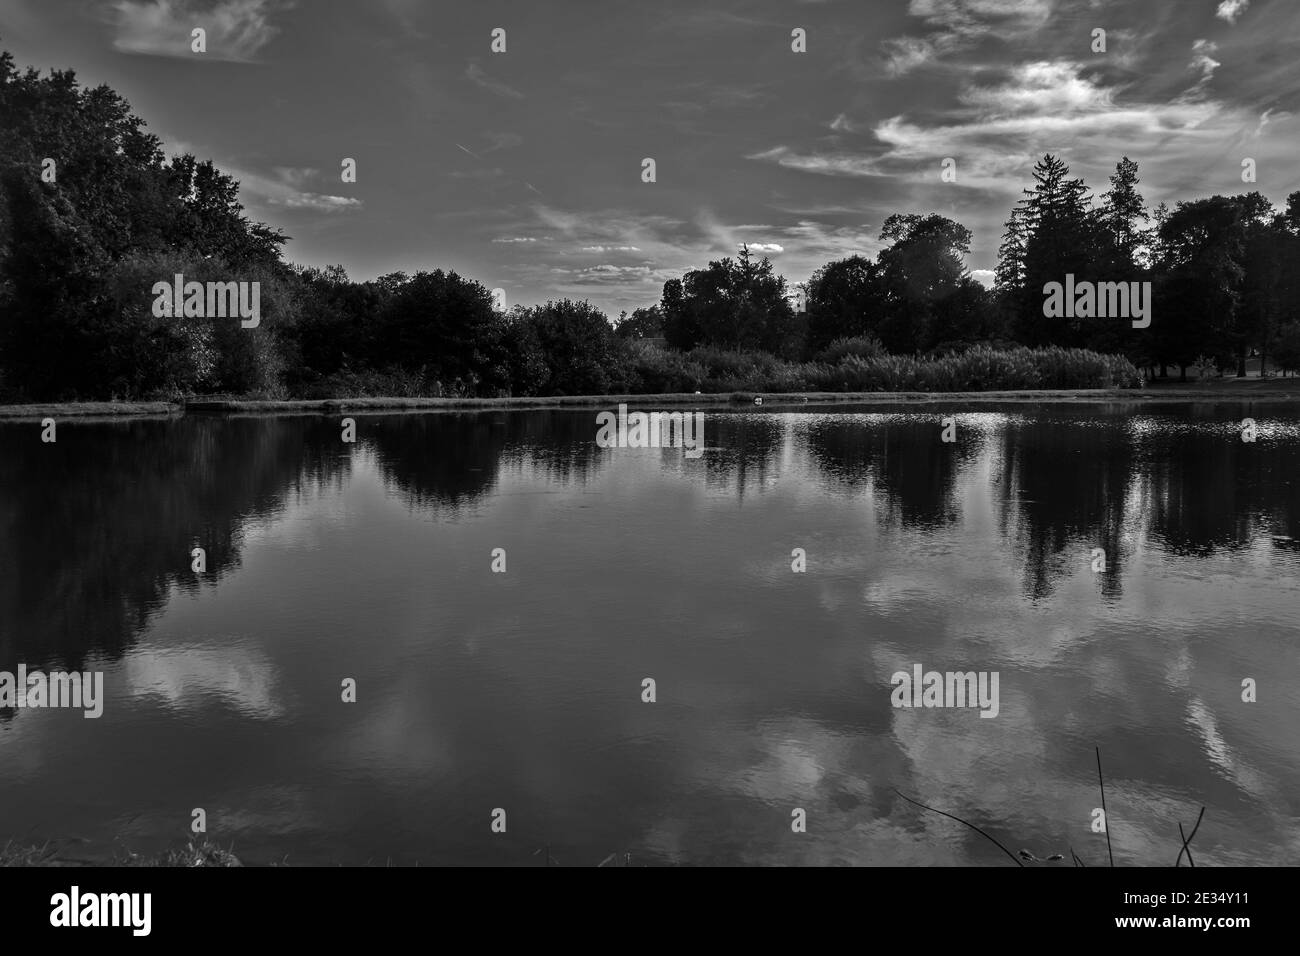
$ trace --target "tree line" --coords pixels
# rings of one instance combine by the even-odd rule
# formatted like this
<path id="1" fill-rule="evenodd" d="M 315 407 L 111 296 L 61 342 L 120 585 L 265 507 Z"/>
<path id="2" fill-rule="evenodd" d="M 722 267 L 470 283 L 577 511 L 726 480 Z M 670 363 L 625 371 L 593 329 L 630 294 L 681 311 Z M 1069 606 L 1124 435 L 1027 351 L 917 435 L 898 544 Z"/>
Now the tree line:
<path id="1" fill-rule="evenodd" d="M 972 239 L 969 229 L 941 215 L 892 215 L 883 223 L 876 257 L 852 256 L 822 266 L 800 290 L 746 248 L 665 283 L 658 303 L 611 320 L 588 302 L 568 299 L 498 311 L 482 283 L 441 269 L 352 282 L 341 267 L 305 268 L 284 260 L 284 232 L 245 216 L 235 179 L 191 155 L 168 157 L 124 99 L 109 87 L 82 88 L 72 71 L 19 69 L 7 51 L 0 53 L 0 323 L 0 399 L 175 398 L 200 394 L 321 397 L 358 395 L 551 395 L 701 389 L 714 390 L 751 382 L 775 388 L 883 387 L 952 378 L 954 387 L 991 387 L 990 363 L 1002 362 L 999 383 L 1095 384 L 1096 368 L 1108 383 L 1127 375 L 1104 356 L 1123 357 L 1157 377 L 1198 365 L 1243 374 L 1252 351 L 1280 370 L 1300 368 L 1300 191 L 1278 211 L 1259 193 L 1194 200 L 1148 211 L 1138 190 L 1137 165 L 1125 157 L 1097 201 L 1057 156 L 1044 156 L 1007 224 L 992 290 L 975 281 L 963 264 Z M 1079 280 L 1152 282 L 1154 322 L 1143 330 L 1115 320 L 1044 318 L 1042 286 L 1069 273 Z M 230 321 L 153 315 L 150 287 L 179 273 L 194 281 L 258 281 L 263 321 L 251 330 Z M 1083 370 L 1075 378 L 1051 371 L 1073 363 Z M 970 353 L 965 364 L 925 365 Z"/>

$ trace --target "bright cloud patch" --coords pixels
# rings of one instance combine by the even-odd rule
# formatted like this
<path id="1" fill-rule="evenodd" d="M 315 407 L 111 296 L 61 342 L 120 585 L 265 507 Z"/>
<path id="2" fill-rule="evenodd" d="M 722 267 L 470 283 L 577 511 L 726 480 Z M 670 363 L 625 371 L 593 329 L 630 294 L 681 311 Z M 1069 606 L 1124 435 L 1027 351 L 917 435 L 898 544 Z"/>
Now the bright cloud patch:
<path id="1" fill-rule="evenodd" d="M 354 198 L 307 192 L 301 192 L 267 200 L 272 205 L 295 209 L 307 209 L 324 212 L 333 212 L 362 207 L 362 201 Z"/>
<path id="2" fill-rule="evenodd" d="M 269 20 L 275 8 L 272 0 L 218 0 L 214 3 L 197 0 L 118 0 L 112 7 L 116 15 L 114 48 L 124 53 L 246 62 L 254 60 L 257 54 L 279 31 Z M 198 54 L 191 51 L 192 32 L 197 27 L 206 31 L 206 52 Z"/>
<path id="3" fill-rule="evenodd" d="M 1249 0 L 1224 0 L 1218 6 L 1216 13 L 1216 17 L 1225 21 L 1231 24 L 1235 24 L 1236 20 L 1245 12 L 1249 5 Z"/>

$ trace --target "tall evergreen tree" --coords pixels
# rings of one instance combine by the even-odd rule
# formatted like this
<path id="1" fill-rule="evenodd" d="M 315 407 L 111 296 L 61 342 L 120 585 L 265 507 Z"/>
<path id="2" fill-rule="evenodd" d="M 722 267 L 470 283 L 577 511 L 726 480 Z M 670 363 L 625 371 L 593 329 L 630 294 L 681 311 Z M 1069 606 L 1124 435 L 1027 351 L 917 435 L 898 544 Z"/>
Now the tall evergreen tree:
<path id="1" fill-rule="evenodd" d="M 1095 225 L 1089 209 L 1091 200 L 1083 180 L 1069 177 L 1069 166 L 1060 158 L 1047 153 L 1033 168 L 1034 187 L 1024 191 L 1024 199 L 1012 214 L 1003 240 L 998 271 L 999 289 L 1005 308 L 1009 309 L 1017 339 L 1032 345 L 1055 344 L 1077 344 L 1083 335 L 1079 324 L 1045 320 L 1042 314 L 1042 289 L 1047 282 L 1062 282 L 1068 272 L 1082 280 L 1091 270 L 1095 247 Z"/>
<path id="2" fill-rule="evenodd" d="M 1104 195 L 1100 214 L 1106 237 L 1121 259 L 1118 265 L 1134 266 L 1139 264 L 1147 239 L 1146 222 L 1150 219 L 1143 198 L 1138 190 L 1137 164 L 1126 156 L 1116 165 L 1116 172 L 1108 178 L 1112 188 Z"/>

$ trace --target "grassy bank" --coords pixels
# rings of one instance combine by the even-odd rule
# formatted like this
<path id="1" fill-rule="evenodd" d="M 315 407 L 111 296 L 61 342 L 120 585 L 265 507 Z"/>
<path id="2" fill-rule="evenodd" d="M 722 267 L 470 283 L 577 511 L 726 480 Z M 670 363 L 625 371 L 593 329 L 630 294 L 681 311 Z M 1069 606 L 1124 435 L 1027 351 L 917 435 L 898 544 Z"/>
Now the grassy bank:
<path id="1" fill-rule="evenodd" d="M 130 416 L 167 416 L 183 412 L 183 405 L 171 402 L 128 402 L 115 401 L 107 402 L 31 403 L 17 404 L 0 404 L 0 419 L 24 419 L 45 417 L 91 419 Z"/>
<path id="2" fill-rule="evenodd" d="M 750 406 L 760 396 L 764 408 L 804 405 L 855 404 L 890 405 L 894 404 L 1044 402 L 1124 402 L 1136 404 L 1199 401 L 1236 401 L 1277 402 L 1300 401 L 1300 378 L 1152 384 L 1142 389 L 1042 389 L 946 392 L 922 391 L 880 392 L 876 391 L 768 393 L 746 391 L 721 394 L 691 393 L 484 398 L 427 398 L 393 397 L 344 398 L 311 400 L 201 399 L 180 403 L 140 402 L 71 403 L 0 405 L 0 420 L 76 419 L 80 421 L 193 414 L 317 414 L 506 409 L 613 408 L 622 402 L 641 409 L 681 405 L 700 406 Z"/>
<path id="3" fill-rule="evenodd" d="M 240 867 L 244 864 L 230 851 L 206 840 L 199 842 L 191 841 L 183 846 L 174 847 L 153 856 L 144 856 L 125 850 L 119 850 L 107 859 L 86 858 L 64 847 L 49 843 L 38 845 L 16 845 L 11 842 L 0 847 L 0 867 L 130 866 L 143 867 Z"/>

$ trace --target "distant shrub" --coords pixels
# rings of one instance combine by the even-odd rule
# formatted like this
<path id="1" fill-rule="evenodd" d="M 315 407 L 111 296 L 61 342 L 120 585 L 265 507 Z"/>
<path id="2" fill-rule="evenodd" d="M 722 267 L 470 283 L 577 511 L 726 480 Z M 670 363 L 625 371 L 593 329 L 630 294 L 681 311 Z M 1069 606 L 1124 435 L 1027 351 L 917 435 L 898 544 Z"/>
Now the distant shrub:
<path id="1" fill-rule="evenodd" d="M 697 347 L 686 354 L 689 360 L 703 367 L 706 371 L 709 379 L 725 383 L 729 381 L 741 381 L 768 376 L 781 362 L 769 353 L 726 350 L 708 347 Z M 730 387 L 719 389 L 729 391 Z"/>
<path id="2" fill-rule="evenodd" d="M 344 369 L 323 377 L 303 387 L 301 396 L 309 399 L 332 398 L 393 397 L 438 397 L 441 390 L 438 383 L 429 379 L 423 369 L 414 370 L 391 368 L 384 370 L 371 370 L 355 371 Z"/>
<path id="3" fill-rule="evenodd" d="M 1005 390 L 1134 387 L 1141 385 L 1140 373 L 1127 359 L 1077 349 L 1020 347 L 1000 350 L 981 345 L 938 357 L 924 358 L 884 353 L 857 354 L 863 346 L 831 347 L 824 354 L 840 354 L 838 362 L 783 363 L 740 353 L 718 353 L 707 355 L 710 378 L 700 391 L 745 393 L 811 391 L 847 391 L 880 392 L 921 391 L 946 392 Z"/>
<path id="4" fill-rule="evenodd" d="M 628 386 L 629 393 L 654 394 L 702 391 L 709 374 L 704 367 L 688 358 L 686 354 L 643 341 L 629 341 L 625 355 L 630 380 Z"/>
<path id="5" fill-rule="evenodd" d="M 835 340 L 825 349 L 816 356 L 817 361 L 833 364 L 837 364 L 846 357 L 851 356 L 867 359 L 873 359 L 885 354 L 885 350 L 879 339 L 869 336 L 860 336 L 848 338 L 840 338 Z"/>

